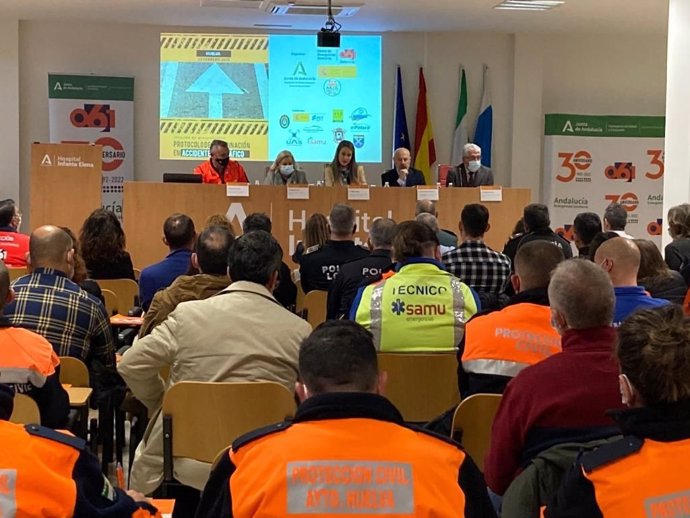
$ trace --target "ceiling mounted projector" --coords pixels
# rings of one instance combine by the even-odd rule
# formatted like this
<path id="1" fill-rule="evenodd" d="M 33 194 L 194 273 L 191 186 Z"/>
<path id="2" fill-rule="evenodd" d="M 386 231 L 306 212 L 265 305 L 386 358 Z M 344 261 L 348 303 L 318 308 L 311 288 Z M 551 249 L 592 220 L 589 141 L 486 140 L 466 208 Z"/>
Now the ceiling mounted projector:
<path id="1" fill-rule="evenodd" d="M 317 47 L 337 48 L 340 47 L 340 34 L 339 32 L 342 27 L 334 18 L 332 10 L 332 0 L 328 0 L 328 17 L 325 24 L 317 34 Z"/>

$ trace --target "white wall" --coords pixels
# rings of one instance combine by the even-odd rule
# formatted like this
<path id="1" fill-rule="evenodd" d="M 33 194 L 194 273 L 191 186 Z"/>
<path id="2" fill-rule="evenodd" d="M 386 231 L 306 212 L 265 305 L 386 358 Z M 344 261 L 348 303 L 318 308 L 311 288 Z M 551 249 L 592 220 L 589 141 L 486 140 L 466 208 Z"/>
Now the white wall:
<path id="1" fill-rule="evenodd" d="M 490 66 L 494 112 L 494 169 L 499 183 L 533 188 L 533 199 L 539 199 L 543 113 L 560 112 L 615 114 L 663 114 L 665 103 L 665 36 L 639 38 L 635 35 L 517 35 L 493 33 L 384 33 L 383 38 L 383 163 L 366 165 L 370 183 L 374 183 L 379 172 L 389 166 L 395 66 L 401 64 L 409 129 L 414 132 L 419 65 L 425 66 L 430 108 L 439 163 L 448 162 L 458 96 L 458 67 L 463 63 L 468 73 L 469 111 L 472 122 L 478 111 L 482 85 L 482 64 Z M 106 24 L 95 26 L 22 21 L 19 26 L 20 144 L 23 201 L 28 200 L 30 142 L 48 140 L 47 74 L 52 72 L 127 75 L 135 77 L 135 179 L 159 181 L 164 171 L 190 170 L 194 162 L 160 161 L 158 129 L 159 91 L 159 33 L 177 29 L 166 27 Z M 252 181 L 261 177 L 266 163 L 245 163 Z M 319 174 L 319 165 L 311 164 L 306 167 L 312 182 Z"/>
<path id="2" fill-rule="evenodd" d="M 20 189 L 19 160 L 19 106 L 17 102 L 19 89 L 19 54 L 18 41 L 19 25 L 16 20 L 2 19 L 0 23 L 0 79 L 0 97 L 3 101 L 2 115 L 0 119 L 0 199 L 11 198 L 19 201 Z"/>

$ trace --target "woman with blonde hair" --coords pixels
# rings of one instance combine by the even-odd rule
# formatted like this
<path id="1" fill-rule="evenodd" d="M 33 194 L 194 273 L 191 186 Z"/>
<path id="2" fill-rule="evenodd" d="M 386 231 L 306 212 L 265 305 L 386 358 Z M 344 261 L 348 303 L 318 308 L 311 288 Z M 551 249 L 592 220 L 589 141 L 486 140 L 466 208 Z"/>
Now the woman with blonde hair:
<path id="1" fill-rule="evenodd" d="M 690 266 L 690 204 L 686 203 L 672 207 L 668 213 L 668 230 L 673 241 L 665 247 L 665 260 L 671 270 L 681 271 L 686 266 Z"/>
<path id="2" fill-rule="evenodd" d="M 268 168 L 264 183 L 266 185 L 308 184 L 305 172 L 299 169 L 294 157 L 292 153 L 288 150 L 283 150 L 277 156 L 272 165 Z"/>
<path id="3" fill-rule="evenodd" d="M 359 185 L 366 186 L 367 182 L 363 166 L 357 164 L 355 154 L 355 148 L 352 142 L 343 139 L 338 145 L 333 159 L 331 163 L 325 166 L 324 172 L 325 186 L 342 185 Z"/>
<path id="4" fill-rule="evenodd" d="M 313 213 L 307 221 L 303 234 L 303 240 L 298 243 L 292 258 L 294 262 L 299 264 L 303 255 L 307 253 L 311 253 L 319 249 L 329 239 L 330 231 L 328 220 L 322 213 Z"/>

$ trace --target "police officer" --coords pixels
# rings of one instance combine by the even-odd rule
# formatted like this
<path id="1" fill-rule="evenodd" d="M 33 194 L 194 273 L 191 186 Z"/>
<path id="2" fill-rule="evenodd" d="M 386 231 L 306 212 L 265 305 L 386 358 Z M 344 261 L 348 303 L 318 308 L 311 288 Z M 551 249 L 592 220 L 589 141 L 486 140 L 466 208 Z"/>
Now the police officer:
<path id="1" fill-rule="evenodd" d="M 382 395 L 387 375 L 378 372 L 377 357 L 371 334 L 355 323 L 348 321 L 328 321 L 317 328 L 301 345 L 299 360 L 300 381 L 296 387 L 301 402 L 293 421 L 261 429 L 237 439 L 212 473 L 203 493 L 197 518 L 307 515 L 326 516 L 394 514 L 424 518 L 439 517 L 491 518 L 495 516 L 480 472 L 472 460 L 457 444 L 421 429 L 405 425 L 399 411 Z"/>
<path id="2" fill-rule="evenodd" d="M 690 320 L 679 305 L 668 305 L 653 309 L 637 311 L 627 318 L 618 329 L 617 357 L 620 367 L 619 385 L 623 404 L 629 407 L 615 416 L 625 438 L 581 456 L 566 478 L 558 494 L 546 508 L 546 518 L 573 517 L 604 518 L 687 517 L 690 503 L 690 474 L 686 468 L 690 459 Z"/>
<path id="3" fill-rule="evenodd" d="M 328 290 L 339 271 L 340 266 L 344 263 L 364 257 L 369 255 L 369 251 L 363 247 L 354 244 L 354 234 L 356 230 L 355 215 L 353 208 L 345 204 L 336 204 L 332 209 L 329 217 L 330 223 L 330 239 L 320 248 L 313 252 L 305 253 L 300 263 L 300 278 L 302 290 L 306 293 L 313 290 Z"/>
<path id="4" fill-rule="evenodd" d="M 466 285 L 446 271 L 440 260 L 441 256 L 438 237 L 428 225 L 415 221 L 400 223 L 393 239 L 393 256 L 397 263 L 397 272 L 360 289 L 353 303 L 350 318 L 355 320 L 373 333 L 377 350 L 388 352 L 453 352 L 463 337 L 465 324 L 477 311 L 480 305 L 475 293 Z"/>
<path id="5" fill-rule="evenodd" d="M 391 254 L 393 235 L 396 227 L 394 220 L 387 218 L 379 218 L 374 221 L 370 229 L 367 246 L 372 251 L 370 255 L 341 265 L 338 275 L 329 288 L 327 307 L 327 319 L 334 319 L 349 315 L 350 307 L 360 285 L 365 279 L 378 276 L 392 265 Z"/>
<path id="6" fill-rule="evenodd" d="M 81 439 L 36 425 L 21 425 L 7 421 L 12 414 L 14 393 L 8 386 L 0 384 L 0 477 L 0 516 L 18 517 L 73 518 L 137 518 L 160 517 L 158 511 L 139 493 L 112 487 L 109 481 L 101 472 L 98 459 L 85 449 L 85 442 Z"/>
<path id="7" fill-rule="evenodd" d="M 477 315 L 467 323 L 464 339 L 459 348 L 458 380 L 460 392 L 463 398 L 476 393 L 491 393 L 502 394 L 508 382 L 527 366 L 532 365 L 561 350 L 560 334 L 552 327 L 548 295 L 548 288 L 551 272 L 565 258 L 560 248 L 547 241 L 539 240 L 530 242 L 520 247 L 515 258 L 515 271 L 510 280 L 516 293 L 502 310 Z"/>

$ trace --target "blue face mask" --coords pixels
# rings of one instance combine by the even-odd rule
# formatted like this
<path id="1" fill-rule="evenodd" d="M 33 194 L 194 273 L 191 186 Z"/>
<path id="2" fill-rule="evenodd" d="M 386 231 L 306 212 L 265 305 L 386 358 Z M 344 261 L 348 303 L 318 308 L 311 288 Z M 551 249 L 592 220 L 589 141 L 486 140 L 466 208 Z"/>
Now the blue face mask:
<path id="1" fill-rule="evenodd" d="M 481 165 L 481 161 L 479 160 L 470 160 L 467 167 L 470 172 L 475 173 L 480 169 Z"/>
<path id="2" fill-rule="evenodd" d="M 290 176 L 294 171 L 294 166 L 292 165 L 281 165 L 280 168 L 280 173 L 284 176 Z"/>

